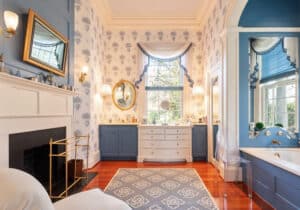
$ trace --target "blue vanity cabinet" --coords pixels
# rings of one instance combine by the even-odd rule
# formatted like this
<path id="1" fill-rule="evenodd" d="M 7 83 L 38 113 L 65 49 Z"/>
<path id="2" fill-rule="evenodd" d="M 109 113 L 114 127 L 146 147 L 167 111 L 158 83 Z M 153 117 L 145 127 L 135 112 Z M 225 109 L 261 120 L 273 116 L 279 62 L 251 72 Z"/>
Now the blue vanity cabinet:
<path id="1" fill-rule="evenodd" d="M 137 127 L 136 125 L 99 125 L 99 144 L 100 148 L 101 160 L 136 160 L 137 156 L 137 146 L 138 142 Z"/>
<path id="2" fill-rule="evenodd" d="M 284 170 L 269 163 L 265 161 L 243 152 L 241 152 L 241 156 L 245 159 L 251 162 L 252 170 L 252 184 L 253 190 L 274 207 L 279 210 L 293 210 L 300 209 L 300 201 L 299 197 L 300 193 L 300 177 L 294 174 Z M 243 166 L 243 179 L 246 183 L 246 170 Z"/>
<path id="3" fill-rule="evenodd" d="M 195 161 L 199 160 L 203 160 L 207 161 L 207 125 L 194 125 L 192 129 L 192 152 L 193 160 Z"/>

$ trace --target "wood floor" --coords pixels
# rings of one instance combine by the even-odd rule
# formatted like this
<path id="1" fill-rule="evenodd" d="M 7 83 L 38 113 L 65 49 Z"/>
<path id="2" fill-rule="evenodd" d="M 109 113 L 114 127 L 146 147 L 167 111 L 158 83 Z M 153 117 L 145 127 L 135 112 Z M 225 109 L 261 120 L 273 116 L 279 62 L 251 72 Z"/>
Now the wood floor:
<path id="1" fill-rule="evenodd" d="M 253 199 L 249 199 L 246 192 L 246 187 L 241 183 L 225 183 L 219 175 L 217 170 L 209 163 L 203 162 L 168 164 L 146 163 L 138 163 L 134 161 L 101 161 L 93 168 L 89 171 L 98 172 L 98 175 L 86 186 L 84 190 L 86 190 L 97 187 L 103 190 L 107 185 L 113 176 L 119 168 L 194 168 L 198 173 L 201 177 L 209 191 L 215 200 L 220 209 L 228 210 L 265 209 L 272 209 L 269 205 L 264 202 L 256 195 L 254 195 Z"/>

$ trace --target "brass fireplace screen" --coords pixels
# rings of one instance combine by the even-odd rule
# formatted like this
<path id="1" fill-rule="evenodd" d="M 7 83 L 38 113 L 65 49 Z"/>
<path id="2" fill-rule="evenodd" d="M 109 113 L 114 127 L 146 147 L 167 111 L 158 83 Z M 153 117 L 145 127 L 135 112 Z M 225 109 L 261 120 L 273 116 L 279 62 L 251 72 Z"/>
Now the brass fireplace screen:
<path id="1" fill-rule="evenodd" d="M 78 162 L 80 161 L 85 162 L 86 169 L 88 167 L 89 147 L 90 136 L 88 135 L 86 136 L 77 136 L 69 138 L 57 140 L 50 139 L 49 144 L 50 148 L 49 157 L 49 195 L 51 199 L 60 199 L 68 196 L 68 191 L 83 179 L 88 179 L 87 169 L 84 173 L 78 173 Z M 53 158 L 64 158 L 65 174 L 65 184 L 64 189 L 59 195 L 54 195 L 53 190 L 53 181 L 52 183 L 53 175 Z M 62 152 L 55 153 L 53 148 L 56 144 L 58 146 L 62 146 L 66 149 Z M 82 147 L 81 151 L 85 151 L 84 158 L 81 154 L 81 159 L 78 159 L 78 149 Z M 71 168 L 70 166 L 70 162 L 74 162 Z M 70 177 L 72 177 L 72 181 L 70 181 Z"/>

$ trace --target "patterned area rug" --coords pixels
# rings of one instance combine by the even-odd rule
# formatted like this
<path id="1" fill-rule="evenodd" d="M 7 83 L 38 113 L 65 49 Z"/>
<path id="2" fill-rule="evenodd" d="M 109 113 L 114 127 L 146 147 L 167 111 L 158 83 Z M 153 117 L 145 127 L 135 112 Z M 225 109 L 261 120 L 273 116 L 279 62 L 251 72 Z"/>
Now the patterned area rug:
<path id="1" fill-rule="evenodd" d="M 158 168 L 152 169 L 119 169 L 104 191 L 126 202 L 134 209 L 141 210 L 207 210 L 218 209 L 210 194 L 195 169 Z"/>

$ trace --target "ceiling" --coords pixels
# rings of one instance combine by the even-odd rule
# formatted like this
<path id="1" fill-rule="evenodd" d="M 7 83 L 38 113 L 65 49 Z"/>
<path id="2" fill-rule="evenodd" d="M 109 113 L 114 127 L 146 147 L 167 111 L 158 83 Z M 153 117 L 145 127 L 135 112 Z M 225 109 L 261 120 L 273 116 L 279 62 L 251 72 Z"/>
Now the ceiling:
<path id="1" fill-rule="evenodd" d="M 184 26 L 189 27 L 198 26 L 205 21 L 207 17 L 214 5 L 216 0 L 94 0 L 98 10 L 107 25 L 116 26 L 160 26 L 164 25 L 175 26 Z"/>

